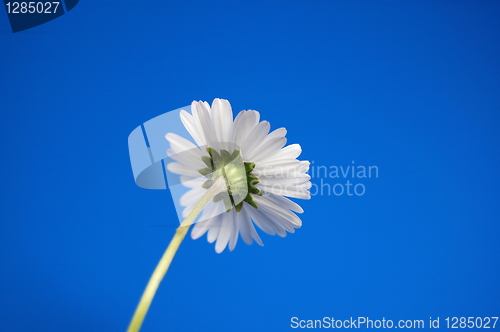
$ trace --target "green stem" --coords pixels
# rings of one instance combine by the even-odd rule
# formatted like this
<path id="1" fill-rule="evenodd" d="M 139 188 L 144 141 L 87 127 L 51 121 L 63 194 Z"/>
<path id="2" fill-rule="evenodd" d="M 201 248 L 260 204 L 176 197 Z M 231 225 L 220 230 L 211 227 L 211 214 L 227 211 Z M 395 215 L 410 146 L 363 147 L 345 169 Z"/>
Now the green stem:
<path id="1" fill-rule="evenodd" d="M 139 331 L 146 315 L 157 290 L 159 285 L 164 277 L 172 261 L 190 226 L 209 201 L 226 187 L 224 177 L 219 177 L 213 184 L 204 196 L 199 201 L 177 229 L 175 234 L 153 273 L 149 281 L 137 307 L 128 329 L 127 332 L 135 332 Z"/>

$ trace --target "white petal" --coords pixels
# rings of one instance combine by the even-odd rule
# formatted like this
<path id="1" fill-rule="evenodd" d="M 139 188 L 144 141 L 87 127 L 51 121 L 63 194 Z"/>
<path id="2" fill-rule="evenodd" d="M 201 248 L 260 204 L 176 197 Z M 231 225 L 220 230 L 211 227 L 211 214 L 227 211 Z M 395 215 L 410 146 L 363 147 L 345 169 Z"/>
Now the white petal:
<path id="1" fill-rule="evenodd" d="M 304 212 L 301 206 L 287 198 L 282 196 L 272 194 L 268 194 L 267 197 L 271 200 L 275 202 L 277 204 L 282 206 L 287 209 L 291 210 L 297 213 L 302 213 Z"/>
<path id="2" fill-rule="evenodd" d="M 265 193 L 271 193 L 277 195 L 292 197 L 302 199 L 310 199 L 310 194 L 308 190 L 306 189 L 299 188 L 291 186 L 290 187 L 274 186 L 269 186 L 259 183 L 255 185 L 258 189 Z"/>
<path id="3" fill-rule="evenodd" d="M 268 133 L 270 128 L 269 122 L 263 121 L 256 125 L 250 135 L 250 138 L 246 140 L 245 144 L 241 148 L 244 154 L 248 159 L 248 160 L 252 160 L 252 158 L 258 150 Z"/>
<path id="4" fill-rule="evenodd" d="M 232 216 L 228 213 L 223 213 L 221 216 L 222 220 L 221 224 L 221 228 L 218 235 L 215 250 L 217 253 L 221 253 L 226 247 L 230 239 L 232 233 L 233 223 Z"/>
<path id="5" fill-rule="evenodd" d="M 246 210 L 255 224 L 256 225 L 265 232 L 270 235 L 275 235 L 277 230 L 274 226 L 274 225 L 268 222 L 264 217 L 259 210 L 249 206 Z M 243 205 L 247 204 L 245 201 Z"/>
<path id="6" fill-rule="evenodd" d="M 292 233 L 293 231 L 293 227 L 289 225 L 285 227 L 282 226 L 280 221 L 278 221 L 274 215 L 260 205 L 259 209 L 253 210 L 257 213 L 256 214 L 260 216 L 264 223 L 273 228 L 273 229 L 279 236 L 284 237 L 286 236 L 286 230 L 287 228 L 291 230 Z"/>
<path id="7" fill-rule="evenodd" d="M 203 220 L 211 219 L 210 218 L 219 214 L 218 211 L 218 204 L 211 201 L 211 202 L 208 203 L 202 211 L 201 216 L 197 219 L 197 223 Z M 191 204 L 186 207 L 183 211 L 182 215 L 185 219 L 188 215 L 193 209 L 198 201 L 194 204 Z M 192 189 L 194 190 L 198 190 L 199 188 L 195 188 L 197 189 Z M 203 188 L 200 188 L 204 190 L 207 191 Z"/>
<path id="8" fill-rule="evenodd" d="M 207 108 L 205 103 L 199 102 L 195 104 L 196 109 L 205 138 L 208 146 L 215 149 L 219 150 L 219 140 L 218 140 L 211 116 L 209 111 L 210 109 L 209 107 Z"/>
<path id="9" fill-rule="evenodd" d="M 210 113 L 213 125 L 215 137 L 216 142 L 223 142 L 223 136 L 225 129 L 222 125 L 221 120 L 221 110 L 220 99 L 214 99 Z"/>
<path id="10" fill-rule="evenodd" d="M 204 134 L 200 119 L 198 110 L 198 106 L 199 102 L 193 101 L 191 105 L 191 110 L 193 122 L 197 130 L 197 134 L 202 137 L 202 139 L 205 143 L 204 142 L 205 146 L 207 143 L 206 138 Z"/>
<path id="11" fill-rule="evenodd" d="M 237 214 L 239 214 L 233 209 L 229 212 L 232 222 L 232 231 L 231 236 L 229 242 L 229 251 L 233 251 L 237 243 L 239 235 L 239 227 L 240 223 L 238 222 L 238 218 Z"/>
<path id="12" fill-rule="evenodd" d="M 287 130 L 286 129 L 282 127 L 283 128 L 279 128 L 268 134 L 263 142 L 263 144 L 274 138 L 285 137 L 287 132 Z"/>
<path id="13" fill-rule="evenodd" d="M 269 222 L 273 223 L 278 230 L 277 233 L 279 236 L 284 237 L 287 235 L 287 232 L 291 233 L 295 233 L 294 225 L 287 220 L 282 218 L 281 216 L 273 214 L 273 213 L 265 209 L 262 209 L 262 214 L 264 214 L 268 220 Z"/>
<path id="14" fill-rule="evenodd" d="M 294 167 L 301 171 L 307 171 L 309 168 L 310 163 L 307 161 L 300 161 L 296 159 L 292 158 L 294 159 L 288 158 L 290 159 L 268 160 L 258 164 L 255 169 L 276 168 L 283 168 Z M 281 151 L 284 149 L 280 150 Z"/>
<path id="15" fill-rule="evenodd" d="M 304 184 L 310 180 L 310 176 L 306 174 L 305 174 L 297 176 L 285 178 L 267 177 L 259 177 L 259 182 L 265 185 L 272 186 L 280 186 L 284 188 L 290 186 L 299 186 L 304 187 Z M 309 187 L 304 189 L 309 189 L 310 187 L 308 183 Z"/>
<path id="16" fill-rule="evenodd" d="M 257 125 L 260 115 L 257 111 L 246 111 L 241 115 L 241 119 L 236 119 L 239 120 L 239 126 L 235 135 L 235 142 L 237 146 L 242 147 L 250 135 L 254 127 Z"/>
<path id="17" fill-rule="evenodd" d="M 203 188 L 195 188 L 197 189 L 192 189 L 188 191 L 181 196 L 180 201 L 181 206 L 186 206 L 193 205 L 197 204 L 206 192 L 207 190 Z"/>
<path id="18" fill-rule="evenodd" d="M 207 167 L 203 162 L 200 156 L 194 153 L 193 154 L 193 150 L 188 150 L 183 152 L 177 153 L 175 153 L 173 149 L 168 149 L 167 151 L 167 155 L 176 161 L 186 165 L 190 165 L 191 168 L 198 170 Z"/>
<path id="19" fill-rule="evenodd" d="M 199 102 L 203 105 L 204 109 L 206 109 L 207 110 L 209 115 L 211 116 L 212 115 L 211 108 L 208 102 L 204 101 L 203 102 L 201 101 Z"/>
<path id="20" fill-rule="evenodd" d="M 209 201 L 203 211 L 202 215 L 200 216 L 199 221 L 200 221 L 212 218 L 220 215 L 224 213 L 225 213 L 225 209 L 224 205 L 222 201 L 217 202 Z"/>
<path id="21" fill-rule="evenodd" d="M 281 220 L 282 224 L 288 231 L 292 232 L 294 227 L 301 227 L 302 223 L 299 217 L 289 210 L 278 204 L 272 200 L 267 196 L 257 196 L 255 201 L 259 208 L 261 208 L 267 212 L 268 214 L 273 215 L 276 220 Z M 290 231 L 290 226 L 292 230 Z"/>
<path id="22" fill-rule="evenodd" d="M 238 216 L 237 219 L 239 226 L 239 230 L 242 238 L 245 243 L 249 245 L 252 244 L 252 231 L 250 227 L 254 228 L 253 227 L 253 225 L 250 219 L 243 216 L 242 217 Z M 239 212 L 240 215 L 245 212 L 243 210 Z"/>
<path id="23" fill-rule="evenodd" d="M 193 168 L 188 166 L 188 165 L 177 162 L 172 162 L 167 164 L 167 169 L 171 172 L 176 174 L 185 175 L 195 178 L 196 177 L 200 177 L 201 175 L 197 170 Z"/>
<path id="24" fill-rule="evenodd" d="M 295 159 L 301 154 L 302 150 L 299 144 L 292 144 L 282 149 L 277 153 L 276 154 L 269 157 L 265 162 L 267 162 L 284 159 Z"/>
<path id="25" fill-rule="evenodd" d="M 168 133 L 164 136 L 170 144 L 175 153 L 177 153 L 188 150 L 194 150 L 195 154 L 202 151 L 194 144 L 190 141 L 174 133 Z M 188 112 L 183 111 L 189 116 L 192 116 L 187 113 Z"/>
<path id="26" fill-rule="evenodd" d="M 268 158 L 279 153 L 281 148 L 286 144 L 287 139 L 283 137 L 281 138 L 275 138 L 270 140 L 264 145 L 259 148 L 257 152 L 253 157 L 251 161 L 255 163 L 263 162 L 264 161 Z"/>
<path id="27" fill-rule="evenodd" d="M 242 122 L 245 117 L 245 115 L 246 111 L 240 111 L 234 120 L 233 125 L 233 130 L 230 137 L 230 142 L 237 144 L 236 137 Z"/>
<path id="28" fill-rule="evenodd" d="M 193 116 L 184 110 L 180 110 L 180 118 L 186 129 L 193 138 L 198 145 L 201 146 L 207 145 L 201 128 L 195 120 Z"/>
<path id="29" fill-rule="evenodd" d="M 265 178 L 305 178 L 309 176 L 306 172 L 297 167 L 293 166 L 294 167 L 287 167 L 279 168 L 281 167 L 257 168 L 256 166 L 252 172 L 252 174 L 261 180 Z"/>
<path id="30" fill-rule="evenodd" d="M 183 176 L 180 177 L 180 182 L 185 186 L 189 188 L 198 189 L 198 188 L 201 189 L 207 190 L 203 188 L 202 187 L 203 183 L 206 182 L 206 178 L 204 177 L 199 176 L 195 178 L 183 175 Z"/>
<path id="31" fill-rule="evenodd" d="M 233 116 L 231 106 L 227 100 L 221 99 L 216 98 L 212 103 L 212 111 L 211 113 L 218 141 L 226 143 L 231 139 L 232 129 Z"/>
<path id="32" fill-rule="evenodd" d="M 191 232 L 191 235 L 192 239 L 197 239 L 204 235 L 208 230 L 211 226 L 214 219 L 210 218 L 211 219 L 204 220 L 195 224 Z"/>
<path id="33" fill-rule="evenodd" d="M 220 215 L 218 215 L 211 219 L 213 219 L 212 224 L 209 229 L 207 237 L 207 239 L 209 243 L 213 243 L 218 237 L 221 228 L 222 216 Z"/>
<path id="34" fill-rule="evenodd" d="M 309 189 L 312 187 L 312 183 L 308 181 L 309 182 L 305 182 L 301 184 L 299 184 L 293 187 L 295 187 L 299 189 L 304 189 L 308 190 Z"/>
<path id="35" fill-rule="evenodd" d="M 239 212 L 242 214 L 241 218 L 242 222 L 241 222 L 240 226 L 242 226 L 241 231 L 242 236 L 246 243 L 251 244 L 252 241 L 247 242 L 245 239 L 247 236 L 247 234 L 256 241 L 259 245 L 263 246 L 264 245 L 255 228 L 253 222 L 252 224 L 251 218 L 248 212 L 249 209 L 254 209 L 253 207 L 248 205 L 249 204 L 243 204 L 243 209 Z"/>
<path id="36" fill-rule="evenodd" d="M 301 219 L 289 210 L 277 204 L 273 201 L 272 201 L 267 194 L 266 196 L 258 196 L 255 201 L 262 213 L 265 214 L 269 221 L 275 223 L 277 227 L 281 228 L 291 233 L 294 233 L 294 228 L 299 228 L 302 224 Z M 282 236 L 287 235 L 282 232 Z"/>
<path id="37" fill-rule="evenodd" d="M 254 127 L 258 122 L 259 124 L 260 118 L 260 113 L 258 111 L 254 110 L 247 110 L 247 113 L 249 117 L 253 119 Z"/>

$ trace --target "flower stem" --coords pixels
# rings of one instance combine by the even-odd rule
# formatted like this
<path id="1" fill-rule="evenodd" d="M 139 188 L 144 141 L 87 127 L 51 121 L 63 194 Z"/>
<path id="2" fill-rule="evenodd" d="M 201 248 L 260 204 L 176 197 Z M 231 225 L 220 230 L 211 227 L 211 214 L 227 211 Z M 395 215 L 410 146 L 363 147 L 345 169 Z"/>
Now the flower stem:
<path id="1" fill-rule="evenodd" d="M 157 290 L 159 285 L 164 277 L 172 261 L 190 226 L 209 201 L 226 187 L 225 181 L 223 177 L 219 177 L 195 206 L 177 229 L 174 236 L 154 271 L 149 281 L 137 307 L 128 329 L 127 332 L 135 332 L 139 331 L 146 315 Z"/>

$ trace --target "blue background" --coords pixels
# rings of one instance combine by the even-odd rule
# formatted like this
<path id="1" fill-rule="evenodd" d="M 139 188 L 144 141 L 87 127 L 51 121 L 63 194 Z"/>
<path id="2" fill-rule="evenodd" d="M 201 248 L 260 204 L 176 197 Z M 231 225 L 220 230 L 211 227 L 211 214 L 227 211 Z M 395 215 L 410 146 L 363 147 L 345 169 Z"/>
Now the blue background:
<path id="1" fill-rule="evenodd" d="M 134 184 L 128 155 L 127 136 L 136 126 L 164 112 L 189 104 L 193 99 L 211 101 L 217 97 L 229 99 L 234 110 L 257 109 L 273 128 L 287 127 L 289 142 L 303 145 L 302 159 L 314 161 L 314 165 L 377 165 L 379 178 L 350 180 L 366 185 L 365 196 L 317 195 L 304 203 L 303 228 L 285 238 L 262 235 L 265 246 L 238 244 L 235 251 L 217 254 L 205 238 L 185 240 L 158 292 L 143 326 L 143 331 L 290 331 L 290 318 L 311 319 L 367 316 L 372 319 L 425 319 L 452 316 L 500 316 L 499 168 L 500 100 L 500 3 L 491 1 L 269 2 L 242 2 L 82 1 L 70 13 L 36 28 L 12 34 L 5 11 L 0 10 L 1 134 L 0 321 L 2 331 L 124 331 L 153 269 L 173 235 L 177 223 L 169 191 L 143 190 Z M 345 179 L 324 179 L 328 184 L 345 183 Z"/>

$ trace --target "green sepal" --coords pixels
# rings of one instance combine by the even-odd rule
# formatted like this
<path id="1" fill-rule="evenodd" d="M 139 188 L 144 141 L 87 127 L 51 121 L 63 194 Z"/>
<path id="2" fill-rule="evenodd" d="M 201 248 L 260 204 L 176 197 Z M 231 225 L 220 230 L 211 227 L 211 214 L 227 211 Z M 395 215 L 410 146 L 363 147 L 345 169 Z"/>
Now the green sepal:
<path id="1" fill-rule="evenodd" d="M 229 196 L 227 192 L 224 192 L 220 193 L 215 197 L 219 196 L 219 200 L 223 200 L 224 206 L 226 210 L 226 212 L 229 212 L 234 205 L 234 204 L 230 195 Z M 216 202 L 215 199 L 214 197 L 214 202 Z"/>
<path id="2" fill-rule="evenodd" d="M 255 167 L 256 166 L 255 163 L 249 163 L 245 162 L 244 164 L 245 168 L 245 171 L 246 173 L 250 173 Z"/>
<path id="3" fill-rule="evenodd" d="M 240 212 L 243 206 L 243 202 L 241 202 L 235 206 L 235 208 L 236 212 Z"/>
<path id="4" fill-rule="evenodd" d="M 206 156 L 202 156 L 201 158 L 203 162 L 207 165 L 207 167 L 213 170 L 212 158 L 211 160 L 211 158 Z"/>
<path id="5" fill-rule="evenodd" d="M 258 183 L 259 183 L 259 181 L 256 177 L 251 174 L 247 174 L 247 183 L 250 185 L 254 185 Z"/>
<path id="6" fill-rule="evenodd" d="M 213 170 L 209 168 L 202 168 L 204 169 L 199 169 L 198 172 L 204 176 L 208 176 L 209 174 L 213 173 Z"/>
<path id="7" fill-rule="evenodd" d="M 243 201 L 244 198 L 242 194 L 241 194 L 235 193 L 237 194 L 233 194 L 230 196 L 233 202 L 233 206 L 235 201 L 239 202 Z"/>
<path id="8" fill-rule="evenodd" d="M 216 195 L 213 200 L 215 202 L 223 201 L 226 212 L 229 212 L 233 206 L 234 204 L 231 198 L 232 197 L 228 195 L 227 192 L 223 192 Z"/>
<path id="9" fill-rule="evenodd" d="M 208 189 L 211 187 L 214 181 L 210 179 L 206 181 L 205 181 L 202 186 L 203 188 Z"/>
<path id="10" fill-rule="evenodd" d="M 223 161 L 221 155 L 214 149 L 208 147 L 207 150 L 207 151 L 210 155 L 212 158 L 212 162 L 214 166 L 215 169 L 218 169 L 224 166 L 223 163 Z"/>
<path id="11" fill-rule="evenodd" d="M 230 157 L 230 161 L 233 161 L 239 154 L 239 150 L 234 150 Z"/>
<path id="12" fill-rule="evenodd" d="M 249 193 L 254 194 L 261 196 L 262 196 L 262 194 L 259 189 L 254 186 L 249 186 L 248 189 Z"/>
<path id="13" fill-rule="evenodd" d="M 218 202 L 222 200 L 227 194 L 228 193 L 222 192 L 214 196 L 213 201 L 214 202 Z"/>
<path id="14" fill-rule="evenodd" d="M 231 156 L 228 151 L 224 150 L 221 150 L 221 154 L 222 160 L 223 160 L 225 165 L 227 165 L 231 160 Z"/>
<path id="15" fill-rule="evenodd" d="M 220 155 L 216 150 L 209 147 L 206 148 L 210 156 L 214 165 L 221 160 L 221 156 Z"/>
<path id="16" fill-rule="evenodd" d="M 257 205 L 253 199 L 251 195 L 247 195 L 244 200 L 246 202 L 252 206 L 257 209 L 258 208 Z"/>

